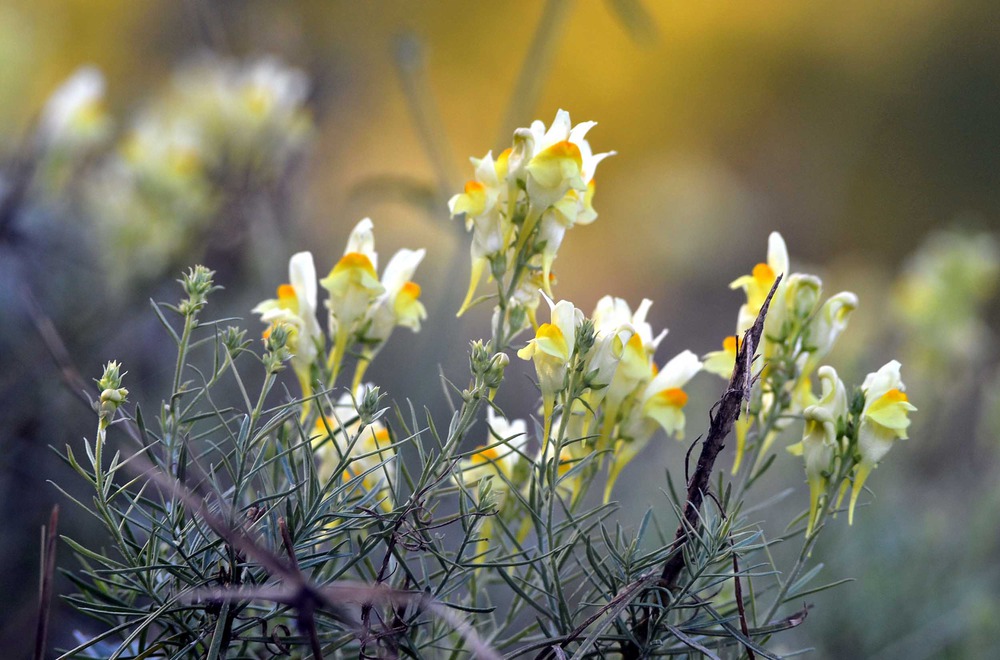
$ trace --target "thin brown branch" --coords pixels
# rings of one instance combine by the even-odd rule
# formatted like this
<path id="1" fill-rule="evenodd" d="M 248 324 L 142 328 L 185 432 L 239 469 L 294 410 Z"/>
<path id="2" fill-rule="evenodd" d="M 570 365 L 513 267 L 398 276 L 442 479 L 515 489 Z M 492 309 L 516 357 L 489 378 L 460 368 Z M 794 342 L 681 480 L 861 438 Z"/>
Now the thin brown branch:
<path id="1" fill-rule="evenodd" d="M 744 635 L 749 638 L 750 634 L 743 600 L 741 580 L 739 574 L 739 563 L 737 554 L 731 538 L 730 539 L 730 544 L 733 555 L 733 564 L 735 597 L 739 615 L 741 630 Z M 755 653 L 749 646 L 745 646 L 749 660 L 755 660 Z"/>
<path id="2" fill-rule="evenodd" d="M 664 565 L 657 586 L 668 589 L 674 588 L 685 565 L 684 554 L 680 550 L 688 541 L 693 531 L 701 528 L 700 509 L 706 495 L 716 459 L 739 417 L 744 401 L 749 400 L 754 380 L 752 367 L 757 348 L 760 343 L 769 306 L 782 278 L 780 274 L 776 279 L 752 326 L 745 332 L 739 344 L 733 372 L 727 389 L 713 407 L 710 417 L 709 429 L 694 473 L 688 482 L 686 504 L 671 547 L 674 551 Z M 652 626 L 654 613 L 647 608 L 647 612 L 637 623 L 634 629 L 636 639 L 642 642 L 648 639 Z M 640 657 L 642 652 L 641 645 L 630 641 L 622 643 L 622 656 L 627 660 L 633 660 Z"/>
<path id="3" fill-rule="evenodd" d="M 753 380 L 752 363 L 763 332 L 766 315 L 772 298 L 782 278 L 779 274 L 754 323 L 744 334 L 742 344 L 739 349 L 728 388 L 716 404 L 710 418 L 709 430 L 700 455 L 695 472 L 688 484 L 686 504 L 684 510 L 684 519 L 677 529 L 673 545 L 675 549 L 684 545 L 689 537 L 689 530 L 698 529 L 700 524 L 699 510 L 704 500 L 717 457 L 740 414 L 743 402 L 749 399 Z M 666 563 L 661 574 L 660 585 L 667 588 L 674 586 L 684 566 L 683 553 L 675 553 Z"/>
<path id="4" fill-rule="evenodd" d="M 50 317 L 45 313 L 33 292 L 27 284 L 22 284 L 22 297 L 24 301 L 26 310 L 39 336 L 57 367 L 61 378 L 68 391 L 85 405 L 93 410 L 94 402 L 84 394 L 88 388 L 87 382 L 72 363 L 69 352 Z"/>
<path id="5" fill-rule="evenodd" d="M 39 591 L 39 600 L 35 639 L 34 660 L 42 660 L 45 654 L 48 626 L 51 610 L 51 604 L 55 567 L 55 560 L 58 537 L 57 533 L 59 506 L 54 504 L 51 514 L 48 527 L 42 529 L 41 568 L 41 577 Z"/>

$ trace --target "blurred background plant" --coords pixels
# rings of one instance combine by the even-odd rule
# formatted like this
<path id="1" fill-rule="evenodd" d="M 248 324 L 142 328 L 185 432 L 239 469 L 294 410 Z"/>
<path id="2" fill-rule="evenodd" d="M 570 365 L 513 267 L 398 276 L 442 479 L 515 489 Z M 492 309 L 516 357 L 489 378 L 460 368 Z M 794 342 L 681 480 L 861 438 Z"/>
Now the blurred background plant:
<path id="1" fill-rule="evenodd" d="M 429 317 L 424 332 L 402 346 L 389 344 L 368 376 L 392 387 L 394 400 L 422 400 L 427 370 L 460 371 L 461 351 L 434 351 L 430 341 L 463 345 L 489 311 L 473 310 L 456 325 L 444 325 L 465 287 L 467 248 L 444 204 L 467 170 L 456 154 L 483 152 L 483 130 L 507 138 L 512 128 L 566 106 L 578 117 L 601 119 L 602 140 L 623 155 L 602 165 L 600 196 L 606 220 L 576 234 L 560 255 L 561 296 L 585 305 L 607 290 L 630 300 L 653 297 L 652 325 L 671 327 L 671 341 L 707 353 L 732 329 L 731 300 L 716 292 L 745 271 L 746 249 L 779 228 L 802 261 L 830 285 L 855 291 L 863 302 L 835 356 L 844 380 L 859 381 L 866 369 L 898 353 L 920 408 L 908 441 L 878 475 L 880 501 L 849 528 L 836 520 L 827 549 L 814 552 L 832 574 L 860 579 L 814 601 L 821 613 L 790 634 L 790 648 L 814 645 L 825 658 L 856 654 L 886 657 L 985 656 L 996 642 L 997 544 L 992 523 L 1000 506 L 996 474 L 998 423 L 995 277 L 1000 127 L 1000 51 L 994 2 L 758 3 L 744 6 L 616 2 L 515 3 L 469 11 L 461 2 L 412 7 L 319 3 L 155 3 L 13 2 L 0 6 L 0 116 L 4 141 L 0 194 L 0 372 L 4 563 L 3 648 L 24 649 L 35 582 L 37 529 L 58 497 L 45 478 L 66 482 L 70 472 L 49 451 L 90 433 L 90 417 L 65 393 L 29 318 L 25 286 L 62 333 L 84 374 L 98 373 L 99 359 L 121 358 L 146 392 L 172 377 L 173 357 L 155 352 L 159 326 L 142 300 L 165 298 L 163 286 L 201 255 L 229 291 L 217 316 L 242 315 L 283 275 L 288 254 L 308 246 L 333 254 L 359 216 L 374 215 L 387 247 L 435 245 L 422 268 Z M 626 468 L 615 497 L 625 503 L 623 525 L 638 524 L 650 498 L 627 485 L 662 480 L 662 466 L 680 464 L 684 448 L 665 443 Z M 48 119 L 54 91 L 86 62 L 77 93 L 85 99 L 79 124 Z M 269 154 L 261 161 L 216 134 L 227 108 L 260 130 L 251 150 Z M 254 123 L 254 110 L 268 105 L 240 85 L 274 85 L 274 123 Z M 718 392 L 706 381 L 692 386 L 690 409 L 703 410 Z M 778 452 L 771 474 L 801 477 L 801 460 Z M 163 220 L 187 223 L 166 242 L 151 239 Z M 63 530 L 78 539 L 92 533 L 83 521 L 63 517 Z M 527 407 L 528 394 L 499 393 L 503 405 Z M 68 128 L 74 137 L 57 150 L 45 136 Z M 80 622 L 61 618 L 55 629 L 64 641 Z M 208 88 L 228 96 L 190 104 Z M 121 222 L 134 212 L 145 224 Z"/>

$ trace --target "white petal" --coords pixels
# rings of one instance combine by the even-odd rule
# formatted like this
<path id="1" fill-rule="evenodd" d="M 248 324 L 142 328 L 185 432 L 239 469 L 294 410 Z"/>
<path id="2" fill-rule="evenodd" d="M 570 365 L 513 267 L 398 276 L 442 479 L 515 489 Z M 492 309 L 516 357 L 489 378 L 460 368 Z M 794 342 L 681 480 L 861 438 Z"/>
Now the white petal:
<path id="1" fill-rule="evenodd" d="M 422 249 L 417 250 L 401 249 L 392 257 L 386 267 L 382 277 L 382 284 L 389 296 L 394 297 L 407 281 L 412 280 L 415 271 L 426 254 L 426 250 Z"/>
<path id="2" fill-rule="evenodd" d="M 788 274 L 789 262 L 787 248 L 784 240 L 780 234 L 775 231 L 770 234 L 768 242 L 768 251 L 767 262 L 776 275 L 784 274 Z"/>
<path id="3" fill-rule="evenodd" d="M 351 233 L 345 250 L 345 254 L 352 253 L 360 253 L 366 255 L 374 266 L 377 270 L 377 255 L 374 249 L 374 244 L 373 223 L 371 219 L 366 217 L 356 224 Z"/>
<path id="4" fill-rule="evenodd" d="M 685 350 L 666 363 L 662 369 L 646 388 L 647 396 L 667 389 L 683 387 L 690 379 L 702 369 L 702 363 L 692 351 Z"/>

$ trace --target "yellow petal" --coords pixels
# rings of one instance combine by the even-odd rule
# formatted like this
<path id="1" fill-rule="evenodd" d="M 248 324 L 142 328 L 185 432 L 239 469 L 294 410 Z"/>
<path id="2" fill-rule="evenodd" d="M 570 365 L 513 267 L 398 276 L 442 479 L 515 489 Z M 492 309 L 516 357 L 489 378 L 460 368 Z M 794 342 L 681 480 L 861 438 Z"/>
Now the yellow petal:
<path id="1" fill-rule="evenodd" d="M 880 425 L 893 430 L 905 438 L 905 430 L 909 425 L 908 412 L 917 409 L 909 403 L 906 394 L 900 390 L 895 388 L 888 391 L 869 406 L 866 414 L 873 421 Z"/>

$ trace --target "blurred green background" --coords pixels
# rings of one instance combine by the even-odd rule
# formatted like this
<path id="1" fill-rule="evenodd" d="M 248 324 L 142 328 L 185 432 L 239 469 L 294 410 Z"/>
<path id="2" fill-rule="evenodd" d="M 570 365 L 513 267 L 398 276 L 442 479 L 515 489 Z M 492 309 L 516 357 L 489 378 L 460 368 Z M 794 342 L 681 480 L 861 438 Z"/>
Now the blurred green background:
<path id="1" fill-rule="evenodd" d="M 513 128 L 569 109 L 574 121 L 597 120 L 589 138 L 596 151 L 618 150 L 600 169 L 596 223 L 571 231 L 556 262 L 557 294 L 588 311 L 606 292 L 636 303 L 653 298 L 652 325 L 671 328 L 659 361 L 687 347 L 702 355 L 732 332 L 740 297 L 726 285 L 763 258 L 770 230 L 783 232 L 796 270 L 819 273 L 830 293 L 846 288 L 860 294 L 861 306 L 831 360 L 849 383 L 897 356 L 916 407 L 910 441 L 899 445 L 869 483 L 878 497 L 849 528 L 839 520 L 815 554 L 828 580 L 851 576 L 859 580 L 810 600 L 816 606 L 804 625 L 778 642 L 777 650 L 815 646 L 814 657 L 989 657 L 1000 640 L 1000 533 L 1000 374 L 997 370 L 997 234 L 1000 222 L 1000 6 L 987 0 L 956 3 L 941 0 L 735 3 L 632 0 L 472 3 L 60 0 L 0 2 L 0 505 L 4 529 L 0 537 L 0 647 L 20 658 L 30 646 L 36 596 L 38 531 L 55 501 L 63 508 L 61 532 L 87 538 L 87 521 L 47 480 L 78 490 L 73 473 L 50 451 L 93 435 L 94 417 L 67 392 L 29 317 L 29 294 L 64 336 L 76 366 L 89 378 L 107 358 L 122 359 L 139 401 L 157 401 L 174 360 L 146 301 L 176 299 L 179 268 L 204 260 L 228 291 L 215 314 L 243 316 L 253 336 L 259 327 L 248 310 L 284 280 L 290 253 L 311 248 L 322 273 L 336 261 L 350 228 L 364 215 L 374 218 L 378 251 L 425 247 L 429 253 L 417 275 L 430 316 L 419 336 L 397 334 L 368 374 L 396 398 L 442 410 L 437 367 L 458 382 L 465 378 L 468 340 L 488 333 L 485 307 L 455 320 L 468 275 L 468 242 L 459 222 L 449 220 L 445 201 L 473 173 L 467 159 L 503 145 Z M 132 260 L 158 238 L 101 225 L 115 191 L 95 193 L 88 173 L 124 149 L 137 120 L 169 95 L 177 73 L 208 57 L 237 64 L 272 55 L 307 78 L 306 113 L 315 127 L 274 172 L 247 166 L 239 178 L 208 177 L 216 196 L 188 241 L 137 277 Z M 106 80 L 107 141 L 67 174 L 58 163 L 19 189 L 45 99 L 80 66 L 98 66 Z M 622 522 L 634 526 L 648 505 L 662 507 L 663 469 L 678 473 L 686 445 L 655 441 L 621 479 Z M 767 495 L 793 485 L 777 530 L 807 503 L 801 461 L 780 451 Z M 698 436 L 722 381 L 701 375 L 688 405 L 688 436 Z M 521 371 L 498 399 L 512 417 L 529 415 L 532 394 Z M 52 643 L 63 647 L 89 623 L 61 607 L 53 624 Z M 185 184 L 171 194 L 186 202 L 196 193 Z"/>

